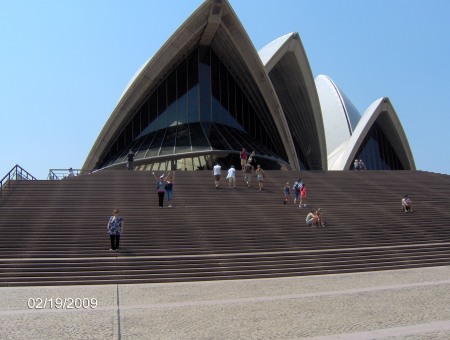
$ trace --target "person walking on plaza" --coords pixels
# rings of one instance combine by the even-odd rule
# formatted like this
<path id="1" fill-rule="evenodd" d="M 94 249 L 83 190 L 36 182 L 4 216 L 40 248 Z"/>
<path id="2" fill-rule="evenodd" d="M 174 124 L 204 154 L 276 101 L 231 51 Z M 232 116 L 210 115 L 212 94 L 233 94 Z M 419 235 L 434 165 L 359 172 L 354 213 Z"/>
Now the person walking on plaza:
<path id="1" fill-rule="evenodd" d="M 127 155 L 127 170 L 133 170 L 133 163 L 135 154 L 133 150 L 131 149 L 130 149 Z"/>
<path id="2" fill-rule="evenodd" d="M 219 189 L 221 176 L 221 167 L 219 163 L 217 162 L 215 166 L 213 168 L 213 174 L 215 182 L 215 185 L 216 189 Z"/>
<path id="3" fill-rule="evenodd" d="M 175 173 L 173 170 L 172 175 L 171 177 L 170 175 L 170 171 L 166 179 L 165 190 L 166 190 L 168 202 L 168 207 L 170 208 L 172 207 L 172 203 L 173 187 L 175 177 Z"/>
<path id="4" fill-rule="evenodd" d="M 156 176 L 154 172 L 152 172 L 152 173 L 154 177 L 157 182 L 156 186 L 158 197 L 159 203 L 159 207 L 161 207 L 162 208 L 164 203 L 165 187 L 165 183 L 164 174 L 162 174 L 158 179 Z"/>
<path id="5" fill-rule="evenodd" d="M 118 209 L 114 209 L 113 214 L 109 219 L 107 226 L 108 232 L 110 236 L 111 247 L 110 250 L 119 250 L 120 237 L 124 227 L 124 222 L 122 216 L 119 215 L 119 211 Z"/>
<path id="6" fill-rule="evenodd" d="M 258 165 L 256 171 L 257 179 L 259 187 L 259 191 L 265 190 L 264 189 L 264 179 L 265 175 L 264 171 L 260 165 Z"/>
<path id="7" fill-rule="evenodd" d="M 236 171 L 234 167 L 234 165 L 230 165 L 232 166 L 228 169 L 227 176 L 228 181 L 229 179 L 229 186 L 230 188 L 233 187 L 233 189 L 236 189 Z"/>

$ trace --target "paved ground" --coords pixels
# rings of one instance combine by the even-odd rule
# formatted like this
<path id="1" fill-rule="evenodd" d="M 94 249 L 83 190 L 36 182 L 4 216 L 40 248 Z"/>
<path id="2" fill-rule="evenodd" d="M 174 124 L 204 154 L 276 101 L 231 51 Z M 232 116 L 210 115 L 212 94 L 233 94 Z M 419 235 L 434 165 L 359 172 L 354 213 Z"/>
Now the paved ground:
<path id="1" fill-rule="evenodd" d="M 0 339 L 304 339 L 450 339 L 450 266 L 419 269 L 273 279 L 161 284 L 0 288 Z"/>

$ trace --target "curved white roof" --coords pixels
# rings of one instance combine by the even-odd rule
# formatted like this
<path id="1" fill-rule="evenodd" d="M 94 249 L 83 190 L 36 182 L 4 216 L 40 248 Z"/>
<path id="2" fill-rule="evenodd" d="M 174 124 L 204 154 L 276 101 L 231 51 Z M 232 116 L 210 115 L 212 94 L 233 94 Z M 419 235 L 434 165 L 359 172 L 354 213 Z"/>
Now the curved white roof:
<path id="1" fill-rule="evenodd" d="M 327 154 L 329 155 L 343 143 L 347 141 L 351 136 L 360 119 L 360 114 L 354 105 L 349 99 L 328 76 L 322 75 L 318 75 L 315 80 L 321 107 L 325 131 L 327 148 Z"/>
<path id="2" fill-rule="evenodd" d="M 295 33 L 291 32 L 276 39 L 271 42 L 263 47 L 258 53 L 261 60 L 264 65 L 267 65 L 269 62 L 274 56 L 282 47 Z"/>

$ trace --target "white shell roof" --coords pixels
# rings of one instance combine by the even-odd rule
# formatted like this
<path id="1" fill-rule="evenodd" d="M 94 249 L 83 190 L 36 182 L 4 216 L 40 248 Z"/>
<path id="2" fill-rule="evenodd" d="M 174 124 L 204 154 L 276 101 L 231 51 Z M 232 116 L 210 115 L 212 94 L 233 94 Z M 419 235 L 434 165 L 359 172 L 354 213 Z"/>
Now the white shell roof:
<path id="1" fill-rule="evenodd" d="M 340 146 L 350 138 L 360 119 L 361 115 L 354 105 L 349 99 L 328 76 L 322 75 L 318 75 L 315 80 L 322 112 L 327 146 L 327 154 L 330 155 L 334 150 Z"/>
<path id="2" fill-rule="evenodd" d="M 263 64 L 263 65 L 267 65 L 270 60 L 280 49 L 289 39 L 294 33 L 293 32 L 282 36 L 274 40 L 268 44 L 264 46 L 261 50 L 258 51 L 259 56 Z"/>

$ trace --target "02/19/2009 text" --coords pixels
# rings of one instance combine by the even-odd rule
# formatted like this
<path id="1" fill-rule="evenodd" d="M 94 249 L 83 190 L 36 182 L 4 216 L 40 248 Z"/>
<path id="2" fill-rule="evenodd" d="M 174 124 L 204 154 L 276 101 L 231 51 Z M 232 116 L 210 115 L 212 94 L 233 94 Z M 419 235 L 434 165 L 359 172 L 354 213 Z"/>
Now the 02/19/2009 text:
<path id="1" fill-rule="evenodd" d="M 98 302 L 96 298 L 58 298 L 29 298 L 27 301 L 27 305 L 28 309 L 89 309 L 94 309 L 98 306 Z"/>

